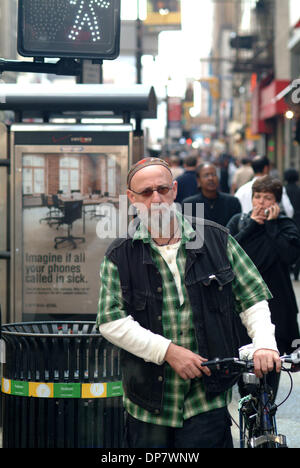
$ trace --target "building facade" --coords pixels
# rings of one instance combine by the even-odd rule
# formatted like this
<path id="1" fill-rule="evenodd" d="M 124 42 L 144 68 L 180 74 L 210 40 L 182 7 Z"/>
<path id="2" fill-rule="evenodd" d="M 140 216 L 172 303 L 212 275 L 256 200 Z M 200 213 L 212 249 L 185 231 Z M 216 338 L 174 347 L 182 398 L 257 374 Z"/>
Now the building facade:
<path id="1" fill-rule="evenodd" d="M 300 77 L 299 61 L 300 45 L 300 11 L 298 16 L 294 0 L 287 1 L 277 0 L 255 0 L 251 2 L 241 0 L 240 2 L 216 4 L 214 48 L 224 54 L 214 68 L 214 74 L 232 74 L 231 87 L 220 87 L 221 95 L 218 105 L 219 120 L 217 120 L 220 134 L 225 135 L 229 151 L 239 158 L 254 152 L 267 155 L 281 176 L 285 169 L 291 166 L 298 167 L 299 163 L 298 149 L 294 141 L 295 123 L 287 112 L 289 108 L 282 92 L 288 87 L 293 79 Z M 224 102 L 231 105 L 230 112 L 226 114 L 225 127 L 222 119 Z M 293 42 L 291 43 L 291 28 L 293 24 Z M 225 30 L 229 33 L 229 41 L 224 33 Z M 230 88 L 231 94 L 231 102 L 227 93 Z M 229 42 L 230 50 L 226 49 Z"/>

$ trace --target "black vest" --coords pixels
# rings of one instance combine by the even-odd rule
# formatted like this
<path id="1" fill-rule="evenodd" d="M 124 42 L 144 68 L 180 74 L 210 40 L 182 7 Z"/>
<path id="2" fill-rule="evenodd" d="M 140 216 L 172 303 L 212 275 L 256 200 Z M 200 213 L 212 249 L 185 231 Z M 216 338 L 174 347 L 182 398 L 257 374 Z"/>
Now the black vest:
<path id="1" fill-rule="evenodd" d="M 232 290 L 232 283 L 234 276 L 227 254 L 228 229 L 209 221 L 204 221 L 204 231 L 199 229 L 198 220 L 193 220 L 192 224 L 199 237 L 204 238 L 202 247 L 186 250 L 185 282 L 193 314 L 193 319 L 199 354 L 208 359 L 231 357 L 238 356 L 238 344 L 236 329 L 236 323 L 239 319 L 234 311 L 234 304 Z M 126 239 L 114 240 L 106 254 L 108 259 L 118 267 L 123 297 L 127 311 L 141 326 L 163 336 L 162 317 L 162 280 L 161 275 L 151 257 L 151 248 L 149 244 L 139 240 Z M 147 362 L 127 352 L 122 349 L 122 368 L 124 392 L 131 401 L 153 413 L 160 414 L 163 396 L 165 363 L 161 366 Z M 203 381 L 208 399 L 229 389 L 236 381 L 238 377 L 220 375 L 217 371 L 210 377 L 203 375 Z"/>

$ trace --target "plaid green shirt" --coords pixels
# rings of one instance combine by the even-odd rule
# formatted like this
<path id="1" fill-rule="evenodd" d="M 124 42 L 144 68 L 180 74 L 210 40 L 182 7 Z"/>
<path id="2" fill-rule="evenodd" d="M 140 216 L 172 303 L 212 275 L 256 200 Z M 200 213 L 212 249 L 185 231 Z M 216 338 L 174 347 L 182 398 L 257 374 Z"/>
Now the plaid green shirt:
<path id="1" fill-rule="evenodd" d="M 132 240 L 142 239 L 146 243 L 150 243 L 152 258 L 161 274 L 163 287 L 163 301 L 162 320 L 164 336 L 175 344 L 187 348 L 196 353 L 198 352 L 192 319 L 192 313 L 186 288 L 184 284 L 184 275 L 186 259 L 186 252 L 185 245 L 195 233 L 191 225 L 181 217 L 183 225 L 182 237 L 176 260 L 181 279 L 182 290 L 184 301 L 180 304 L 178 292 L 173 275 L 145 227 L 141 223 Z M 184 420 L 201 413 L 226 406 L 230 399 L 231 392 L 225 393 L 211 400 L 207 401 L 201 379 L 184 380 L 166 363 L 165 385 L 164 389 L 163 408 L 159 416 L 153 414 L 133 403 L 124 394 L 124 407 L 134 417 L 145 422 L 174 427 L 182 427 Z M 240 313 L 260 301 L 270 299 L 272 296 L 254 264 L 235 240 L 229 235 L 227 254 L 235 276 L 232 287 L 235 299 L 236 312 Z M 117 267 L 105 257 L 100 269 L 101 283 L 97 320 L 98 325 L 125 318 L 127 314 L 124 307 L 118 271 Z"/>

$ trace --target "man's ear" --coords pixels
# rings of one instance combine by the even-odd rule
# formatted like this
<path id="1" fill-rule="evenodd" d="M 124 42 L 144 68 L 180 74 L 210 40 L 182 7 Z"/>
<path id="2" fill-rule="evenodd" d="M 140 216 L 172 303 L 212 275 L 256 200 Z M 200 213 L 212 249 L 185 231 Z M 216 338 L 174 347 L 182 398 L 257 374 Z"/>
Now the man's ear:
<path id="1" fill-rule="evenodd" d="M 126 193 L 129 200 L 132 205 L 135 201 L 135 196 L 133 192 L 128 189 L 127 189 Z"/>
<path id="2" fill-rule="evenodd" d="M 127 196 L 129 201 L 132 203 L 132 198 L 134 194 L 128 189 L 126 190 L 126 194 Z"/>
<path id="3" fill-rule="evenodd" d="M 178 189 L 178 183 L 175 179 L 173 182 L 173 188 L 172 188 L 174 196 L 174 201 L 177 195 Z"/>

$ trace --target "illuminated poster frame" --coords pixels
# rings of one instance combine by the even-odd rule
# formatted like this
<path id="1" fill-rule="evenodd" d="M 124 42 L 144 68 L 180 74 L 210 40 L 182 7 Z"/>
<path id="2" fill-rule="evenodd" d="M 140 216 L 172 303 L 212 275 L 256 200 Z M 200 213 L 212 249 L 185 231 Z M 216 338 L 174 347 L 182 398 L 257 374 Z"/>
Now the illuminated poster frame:
<path id="1" fill-rule="evenodd" d="M 125 195 L 128 168 L 132 160 L 132 125 L 84 125 L 60 126 L 48 124 L 36 125 L 17 124 L 12 126 L 11 141 L 13 172 L 12 185 L 11 230 L 12 234 L 11 309 L 12 318 L 17 321 L 71 319 L 92 319 L 96 315 L 100 282 L 99 271 L 103 256 L 112 239 L 101 237 L 97 228 L 99 220 L 106 214 L 99 214 L 99 207 L 108 206 L 118 211 L 120 195 Z"/>

